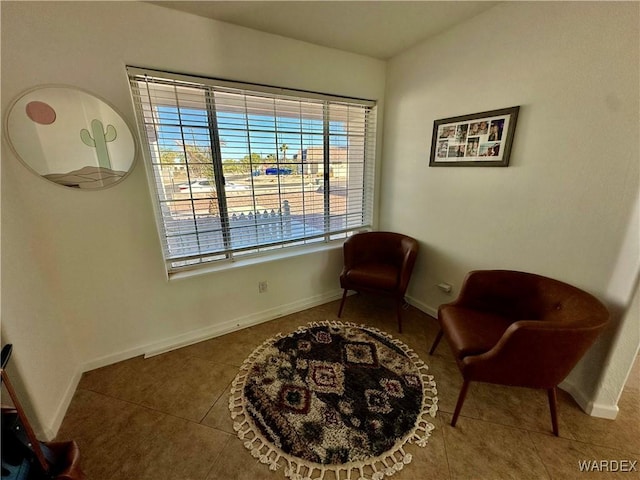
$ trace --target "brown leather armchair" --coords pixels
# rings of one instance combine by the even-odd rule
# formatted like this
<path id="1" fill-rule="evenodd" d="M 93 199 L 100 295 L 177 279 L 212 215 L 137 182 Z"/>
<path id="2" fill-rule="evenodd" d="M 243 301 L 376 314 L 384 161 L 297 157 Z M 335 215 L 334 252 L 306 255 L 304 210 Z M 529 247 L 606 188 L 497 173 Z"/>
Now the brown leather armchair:
<path id="1" fill-rule="evenodd" d="M 485 270 L 468 273 L 457 300 L 439 307 L 438 318 L 441 328 L 430 350 L 432 355 L 442 337 L 446 337 L 463 377 L 463 382 L 451 424 L 455 426 L 469 386 L 472 381 L 543 389 L 547 390 L 554 435 L 558 435 L 556 400 L 556 386 L 565 378 L 603 330 L 608 322 L 609 313 L 602 303 L 590 294 L 560 281 L 529 273 L 500 270 Z"/>
<path id="2" fill-rule="evenodd" d="M 410 280 L 418 251 L 418 242 L 411 237 L 397 233 L 387 232 L 362 232 L 354 235 L 347 239 L 344 245 L 344 267 L 340 276 L 340 284 L 344 290 L 338 314 L 340 318 L 349 290 L 364 291 L 389 295 L 395 298 L 398 326 L 398 331 L 402 332 L 401 313 L 405 293 Z"/>

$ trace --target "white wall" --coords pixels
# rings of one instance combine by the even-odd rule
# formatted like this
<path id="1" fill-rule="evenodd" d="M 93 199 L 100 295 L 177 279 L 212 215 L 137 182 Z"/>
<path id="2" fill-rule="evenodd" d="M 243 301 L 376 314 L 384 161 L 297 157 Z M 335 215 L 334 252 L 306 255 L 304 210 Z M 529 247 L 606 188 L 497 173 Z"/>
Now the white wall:
<path id="1" fill-rule="evenodd" d="M 166 281 L 142 158 L 126 181 L 103 191 L 86 192 L 63 188 L 35 176 L 20 164 L 3 140 L 2 149 L 2 343 L 14 342 L 15 353 L 12 361 L 41 433 L 50 437 L 56 431 L 82 371 L 179 341 L 188 341 L 327 301 L 339 293 L 337 278 L 342 264 L 340 249 L 170 282 Z M 135 126 L 125 70 L 126 64 L 378 100 L 382 108 L 385 77 L 385 62 L 212 21 L 144 3 L 120 2 L 2 2 L 2 110 L 25 89 L 42 84 L 71 84 L 94 93 L 113 104 Z M 257 281 L 269 280 L 269 292 L 258 296 Z"/>
<path id="2" fill-rule="evenodd" d="M 414 303 L 432 311 L 451 298 L 439 292 L 434 285 L 442 281 L 454 284 L 454 296 L 466 272 L 474 269 L 501 268 L 524 270 L 554 277 L 588 290 L 606 302 L 614 314 L 613 325 L 566 381 L 574 387 L 573 395 L 589 402 L 608 379 L 599 379 L 624 311 L 630 302 L 638 267 L 638 247 L 623 247 L 629 232 L 636 232 L 633 245 L 637 245 L 638 215 L 631 212 L 638 197 L 639 163 L 639 3 L 505 2 L 391 60 L 388 66 L 382 177 L 381 228 L 405 232 L 419 238 L 422 248 L 410 290 Z M 509 168 L 428 168 L 433 120 L 516 105 L 521 106 Z M 623 360 L 612 368 L 626 373 L 628 366 Z"/>

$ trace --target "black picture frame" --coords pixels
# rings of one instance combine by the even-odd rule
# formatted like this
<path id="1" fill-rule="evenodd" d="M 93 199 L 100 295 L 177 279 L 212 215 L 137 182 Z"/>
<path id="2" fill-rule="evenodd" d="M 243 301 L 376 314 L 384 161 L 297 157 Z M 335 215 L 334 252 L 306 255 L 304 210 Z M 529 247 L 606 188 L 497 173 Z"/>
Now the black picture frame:
<path id="1" fill-rule="evenodd" d="M 434 121 L 429 167 L 469 166 L 508 167 L 518 115 L 520 106 L 507 108 L 442 119 Z"/>

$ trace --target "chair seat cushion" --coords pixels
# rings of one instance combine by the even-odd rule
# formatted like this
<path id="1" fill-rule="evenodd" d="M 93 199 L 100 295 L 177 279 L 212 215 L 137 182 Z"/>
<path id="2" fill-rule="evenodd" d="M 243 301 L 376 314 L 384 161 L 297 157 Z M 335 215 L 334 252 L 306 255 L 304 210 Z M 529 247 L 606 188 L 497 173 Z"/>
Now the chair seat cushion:
<path id="1" fill-rule="evenodd" d="M 508 327 L 512 324 L 513 320 L 499 315 L 453 306 L 442 306 L 439 315 L 441 326 L 455 357 L 461 359 L 470 355 L 476 355 L 484 353 L 491 349 L 500 339 Z"/>
<path id="2" fill-rule="evenodd" d="M 396 289 L 398 282 L 399 273 L 397 268 L 392 265 L 381 263 L 368 263 L 361 265 L 355 266 L 343 273 L 342 283 L 343 287 L 350 286 L 379 290 L 387 290 L 392 291 Z"/>

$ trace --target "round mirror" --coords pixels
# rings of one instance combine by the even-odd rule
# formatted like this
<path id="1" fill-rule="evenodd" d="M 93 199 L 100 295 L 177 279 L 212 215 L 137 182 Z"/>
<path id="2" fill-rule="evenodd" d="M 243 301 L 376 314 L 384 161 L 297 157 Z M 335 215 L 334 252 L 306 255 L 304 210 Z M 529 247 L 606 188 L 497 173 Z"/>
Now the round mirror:
<path id="1" fill-rule="evenodd" d="M 135 158 L 135 142 L 129 127 L 120 114 L 104 101 L 84 91 L 65 86 L 47 86 L 33 89 L 22 94 L 9 108 L 6 124 L 6 131 L 9 142 L 18 157 L 28 168 L 44 178 L 63 186 L 88 190 L 109 187 L 121 181 L 131 171 Z"/>

